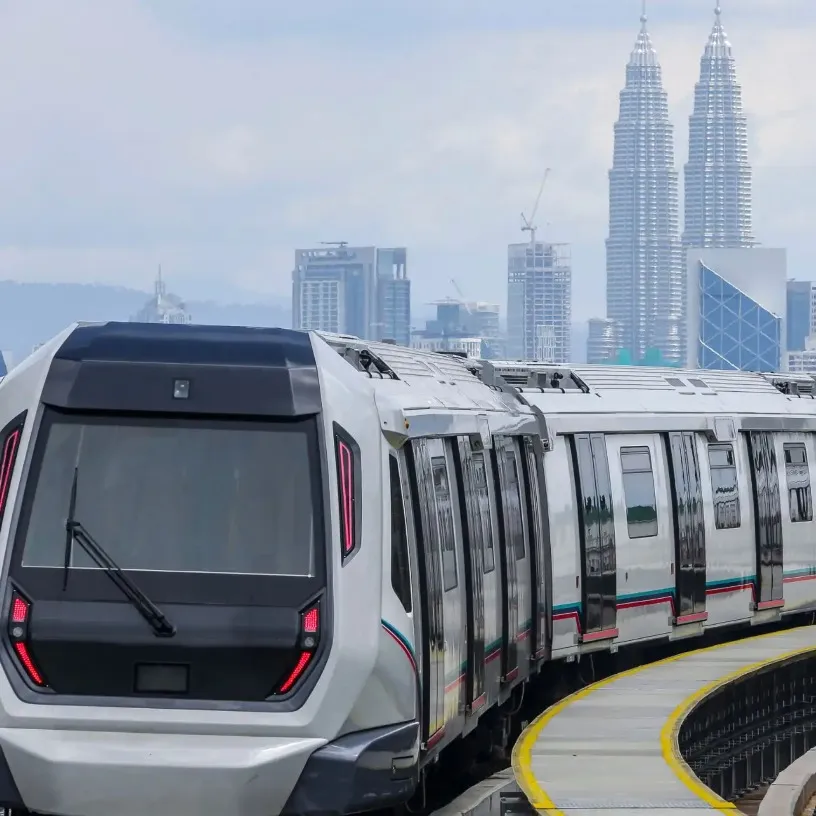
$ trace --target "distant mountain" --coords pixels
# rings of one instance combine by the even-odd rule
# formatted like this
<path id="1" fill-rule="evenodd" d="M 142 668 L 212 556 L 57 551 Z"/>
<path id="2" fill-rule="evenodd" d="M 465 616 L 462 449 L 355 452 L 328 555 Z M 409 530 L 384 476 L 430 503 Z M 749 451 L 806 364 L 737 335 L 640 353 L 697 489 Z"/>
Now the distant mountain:
<path id="1" fill-rule="evenodd" d="M 0 349 L 10 351 L 17 361 L 28 355 L 36 344 L 45 342 L 75 321 L 126 321 L 141 308 L 150 296 L 149 292 L 104 285 L 23 283 L 0 280 Z M 204 324 L 214 324 L 288 327 L 292 322 L 289 302 L 278 299 L 254 304 L 220 304 L 208 301 L 187 301 L 187 306 L 194 322 Z"/>

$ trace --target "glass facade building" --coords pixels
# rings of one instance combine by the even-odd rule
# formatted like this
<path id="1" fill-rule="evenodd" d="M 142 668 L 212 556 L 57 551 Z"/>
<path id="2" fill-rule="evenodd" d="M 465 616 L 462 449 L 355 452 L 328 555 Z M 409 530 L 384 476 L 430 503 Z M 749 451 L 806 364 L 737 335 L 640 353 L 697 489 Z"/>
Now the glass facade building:
<path id="1" fill-rule="evenodd" d="M 700 262 L 699 287 L 699 314 L 698 359 L 701 368 L 707 369 L 775 372 L 781 370 L 783 350 L 783 319 L 763 307 L 704 263 Z"/>

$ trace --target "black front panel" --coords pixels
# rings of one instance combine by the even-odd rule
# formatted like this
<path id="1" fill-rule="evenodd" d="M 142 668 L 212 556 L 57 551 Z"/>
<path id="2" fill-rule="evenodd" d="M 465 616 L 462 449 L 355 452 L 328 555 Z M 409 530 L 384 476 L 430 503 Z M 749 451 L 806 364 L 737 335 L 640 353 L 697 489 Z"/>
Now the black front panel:
<path id="1" fill-rule="evenodd" d="M 59 408 L 97 411 L 153 412 L 231 416 L 264 416 L 287 417 L 313 415 L 320 411 L 319 383 L 309 334 L 281 329 L 254 329 L 234 327 L 122 323 L 109 323 L 104 325 L 81 327 L 74 331 L 56 354 L 43 390 L 42 403 Z"/>
<path id="2" fill-rule="evenodd" d="M 120 602 L 71 602 L 36 600 L 31 629 L 32 653 L 50 688 L 59 694 L 128 697 L 173 697 L 194 700 L 261 701 L 273 695 L 296 663 L 299 653 L 299 616 L 295 610 L 277 607 L 240 607 L 221 605 L 188 605 L 161 603 L 162 610 L 179 630 L 173 638 L 158 638 L 129 604 Z"/>
<path id="3" fill-rule="evenodd" d="M 26 644 L 50 692 L 62 695 L 258 702 L 290 689 L 285 683 L 305 652 L 326 644 L 319 627 L 329 614 L 320 425 L 315 414 L 292 410 L 299 401 L 319 408 L 319 394 L 298 374 L 316 373 L 307 334 L 279 331 L 107 324 L 76 330 L 60 352 L 49 377 L 52 404 L 42 412 L 14 542 L 9 581 L 30 605 Z M 266 372 L 285 379 L 288 387 L 276 395 L 251 396 Z M 235 388 L 220 392 L 226 371 Z M 170 624 L 157 625 L 156 613 Z"/>

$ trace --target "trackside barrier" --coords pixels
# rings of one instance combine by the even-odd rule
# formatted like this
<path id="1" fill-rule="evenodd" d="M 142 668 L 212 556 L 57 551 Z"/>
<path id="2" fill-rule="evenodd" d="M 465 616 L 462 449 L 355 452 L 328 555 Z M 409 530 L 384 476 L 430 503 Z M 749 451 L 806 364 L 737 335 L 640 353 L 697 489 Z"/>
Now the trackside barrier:
<path id="1" fill-rule="evenodd" d="M 810 652 L 759 668 L 716 689 L 688 712 L 679 729 L 678 744 L 682 757 L 700 780 L 724 799 L 732 801 L 776 779 L 779 774 L 816 744 L 816 655 Z"/>
<path id="2" fill-rule="evenodd" d="M 813 749 L 798 759 L 780 774 L 770 787 L 759 807 L 758 816 L 800 816 L 805 807 L 816 792 L 816 749 Z"/>

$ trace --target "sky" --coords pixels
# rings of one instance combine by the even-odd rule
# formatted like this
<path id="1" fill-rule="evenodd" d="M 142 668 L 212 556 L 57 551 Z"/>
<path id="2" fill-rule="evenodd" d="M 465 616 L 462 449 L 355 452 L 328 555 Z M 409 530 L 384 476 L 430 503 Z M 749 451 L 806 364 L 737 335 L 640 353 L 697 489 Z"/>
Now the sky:
<path id="1" fill-rule="evenodd" d="M 290 295 L 294 248 L 343 239 L 355 245 L 406 246 L 416 304 L 455 293 L 452 277 L 468 299 L 506 302 L 506 243 L 522 240 L 520 213 L 531 208 L 546 167 L 552 168 L 539 209 L 540 238 L 572 244 L 574 320 L 604 314 L 605 252 L 613 129 L 625 66 L 639 28 L 639 0 L 194 0 L 0 0 L 0 280 L 97 282 L 148 288 L 160 262 L 171 289 L 190 299 L 248 300 Z M 723 20 L 734 49 L 749 124 L 756 236 L 765 246 L 787 246 L 790 277 L 816 278 L 816 161 L 812 147 L 816 130 L 816 2 L 812 0 L 722 0 Z M 713 19 L 714 0 L 648 0 L 649 29 L 661 60 L 673 118 L 678 171 L 687 159 L 688 119 L 700 59 Z"/>

